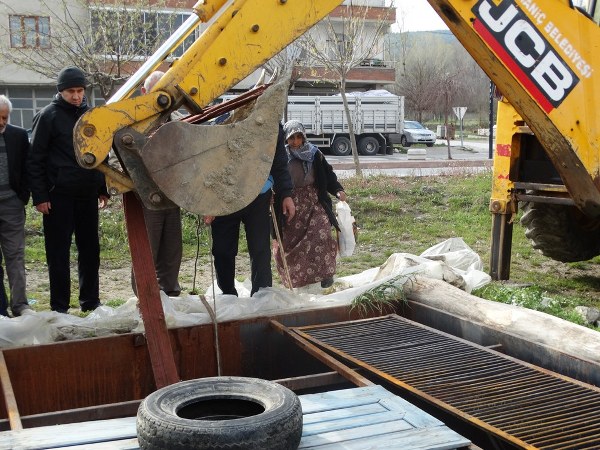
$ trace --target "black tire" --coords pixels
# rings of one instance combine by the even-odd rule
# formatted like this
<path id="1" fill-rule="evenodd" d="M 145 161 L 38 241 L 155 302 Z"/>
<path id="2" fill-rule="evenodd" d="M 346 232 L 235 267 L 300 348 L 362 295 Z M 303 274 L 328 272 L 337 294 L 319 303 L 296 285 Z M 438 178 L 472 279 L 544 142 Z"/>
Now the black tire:
<path id="1" fill-rule="evenodd" d="M 524 212 L 519 222 L 524 226 L 526 237 L 532 241 L 533 247 L 549 258 L 563 262 L 571 262 L 588 260 L 600 254 L 600 233 L 598 229 L 599 221 L 586 218 L 576 207 L 572 206 L 527 202 L 522 204 Z"/>
<path id="2" fill-rule="evenodd" d="M 158 390 L 146 397 L 139 406 L 136 425 L 140 449 L 155 450 L 217 450 L 222 449 L 249 450 L 253 449 L 268 450 L 295 450 L 299 445 L 302 432 L 302 411 L 299 399 L 292 391 L 278 384 L 261 379 L 237 377 L 212 377 L 181 382 Z"/>
<path id="3" fill-rule="evenodd" d="M 351 154 L 351 147 L 350 138 L 343 136 L 337 136 L 334 140 L 331 146 L 331 151 L 333 155 L 340 156 L 346 156 Z"/>
<path id="4" fill-rule="evenodd" d="M 426 146 L 429 147 L 433 147 L 434 143 L 426 143 Z"/>
<path id="5" fill-rule="evenodd" d="M 378 154 L 380 147 L 380 143 L 375 137 L 367 136 L 360 139 L 359 144 L 359 154 L 366 156 L 373 156 Z"/>
<path id="6" fill-rule="evenodd" d="M 401 138 L 401 145 L 406 148 L 410 147 L 411 145 L 408 141 L 405 135 L 402 135 Z"/>

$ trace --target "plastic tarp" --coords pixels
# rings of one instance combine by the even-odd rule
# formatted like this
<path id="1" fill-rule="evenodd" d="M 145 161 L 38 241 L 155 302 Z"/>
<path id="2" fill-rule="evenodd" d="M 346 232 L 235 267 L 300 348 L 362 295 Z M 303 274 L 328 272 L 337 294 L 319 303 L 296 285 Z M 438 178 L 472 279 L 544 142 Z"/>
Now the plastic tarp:
<path id="1" fill-rule="evenodd" d="M 390 92 L 386 90 L 380 89 L 377 90 L 359 91 L 348 92 L 347 91 L 346 96 L 353 97 L 372 96 L 379 97 L 392 96 L 396 96 Z M 341 96 L 341 94 L 335 94 L 335 96 Z"/>
<path id="2" fill-rule="evenodd" d="M 250 281 L 235 284 L 240 298 L 230 295 L 223 295 L 214 283 L 206 289 L 205 298 L 215 313 L 219 322 L 224 321 L 324 307 L 350 304 L 354 298 L 366 291 L 391 280 L 400 283 L 416 275 L 443 280 L 468 292 L 489 282 L 491 277 L 482 271 L 483 265 L 479 256 L 465 244 L 461 238 L 453 238 L 432 247 L 418 256 L 405 253 L 393 253 L 382 266 L 369 269 L 354 275 L 337 278 L 332 288 L 322 289 L 318 283 L 291 291 L 277 287 L 261 289 L 250 299 Z M 65 340 L 97 337 L 132 332 L 143 332 L 143 323 L 140 318 L 136 297 L 131 297 L 126 303 L 116 308 L 102 306 L 84 318 L 72 315 L 53 312 L 29 312 L 20 317 L 9 319 L 0 316 L 0 347 L 41 344 Z M 161 291 L 161 299 L 168 328 L 210 323 L 210 315 L 196 294 L 183 297 L 169 297 Z"/>

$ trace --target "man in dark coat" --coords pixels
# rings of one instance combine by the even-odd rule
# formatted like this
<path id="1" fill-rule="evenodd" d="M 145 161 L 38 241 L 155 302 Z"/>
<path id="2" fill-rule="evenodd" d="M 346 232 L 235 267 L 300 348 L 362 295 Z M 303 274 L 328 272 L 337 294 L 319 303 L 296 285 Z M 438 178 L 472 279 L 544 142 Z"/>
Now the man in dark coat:
<path id="1" fill-rule="evenodd" d="M 295 207 L 291 197 L 293 187 L 287 165 L 287 157 L 282 126 L 280 125 L 276 150 L 269 177 L 259 195 L 247 206 L 241 210 L 225 216 L 211 217 L 205 217 L 205 223 L 211 224 L 212 239 L 213 243 L 212 250 L 218 286 L 224 294 L 238 295 L 235 285 L 235 259 L 238 252 L 238 245 L 240 225 L 244 224 L 248 249 L 251 265 L 251 296 L 261 288 L 272 286 L 271 254 L 271 243 L 270 208 L 273 188 L 283 199 L 281 206 L 282 214 L 289 220 L 295 215 Z"/>
<path id="2" fill-rule="evenodd" d="M 8 124 L 9 117 L 12 110 L 12 104 L 6 96 L 0 94 L 0 244 L 5 262 L 10 288 L 10 306 L 13 316 L 19 316 L 26 310 L 30 310 L 26 295 L 26 278 L 24 257 L 25 243 L 25 206 L 29 199 L 29 192 L 26 181 L 26 161 L 29 150 L 29 139 L 26 131 L 22 128 Z M 7 316 L 6 293 L 0 292 L 0 313 Z M 4 292 L 4 284 L 1 288 Z"/>
<path id="3" fill-rule="evenodd" d="M 50 306 L 53 311 L 67 314 L 70 304 L 70 250 L 73 233 L 78 253 L 79 291 L 79 303 L 82 311 L 90 311 L 100 306 L 99 293 L 99 276 L 100 254 L 98 229 L 99 223 L 98 208 L 105 207 L 108 199 L 104 176 L 101 172 L 80 167 L 75 156 L 73 144 L 73 129 L 78 119 L 89 109 L 85 97 L 86 80 L 83 71 L 76 67 L 68 67 L 59 72 L 57 86 L 58 93 L 50 104 L 40 111 L 33 119 L 32 146 L 28 162 L 28 174 L 33 202 L 37 210 L 43 214 L 45 244 L 50 283 Z"/>

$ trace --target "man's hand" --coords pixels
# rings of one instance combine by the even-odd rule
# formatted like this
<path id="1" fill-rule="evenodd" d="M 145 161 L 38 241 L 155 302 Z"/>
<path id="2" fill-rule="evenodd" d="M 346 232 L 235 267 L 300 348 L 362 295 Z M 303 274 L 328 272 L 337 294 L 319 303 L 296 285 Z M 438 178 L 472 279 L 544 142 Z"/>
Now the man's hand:
<path id="1" fill-rule="evenodd" d="M 345 192 L 343 191 L 339 191 L 336 193 L 336 197 L 340 200 L 344 202 L 348 201 L 347 200 L 347 197 Z"/>
<path id="2" fill-rule="evenodd" d="M 102 195 L 100 196 L 99 197 L 99 201 L 98 205 L 99 209 L 103 209 L 107 206 L 109 198 L 109 197 Z"/>
<path id="3" fill-rule="evenodd" d="M 204 223 L 205 225 L 209 225 L 214 221 L 215 217 L 216 216 L 204 216 Z"/>
<path id="4" fill-rule="evenodd" d="M 51 203 L 49 202 L 44 202 L 37 205 L 35 205 L 36 209 L 36 210 L 45 215 L 47 215 L 50 213 L 51 207 Z"/>
<path id="5" fill-rule="evenodd" d="M 295 216 L 295 205 L 291 197 L 287 197 L 283 199 L 282 204 L 282 210 L 283 214 L 286 218 L 286 223 L 289 223 L 291 219 Z"/>

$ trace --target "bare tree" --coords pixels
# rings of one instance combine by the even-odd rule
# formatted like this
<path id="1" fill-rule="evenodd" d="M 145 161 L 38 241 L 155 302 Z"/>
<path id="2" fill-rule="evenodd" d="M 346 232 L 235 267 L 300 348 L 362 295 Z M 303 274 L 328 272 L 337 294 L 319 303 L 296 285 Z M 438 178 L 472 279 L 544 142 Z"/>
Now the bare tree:
<path id="1" fill-rule="evenodd" d="M 0 57 L 5 61 L 52 79 L 65 65 L 77 65 L 87 74 L 93 87 L 97 87 L 104 98 L 108 98 L 113 94 L 117 87 L 133 74 L 141 62 L 155 50 L 170 34 L 176 28 L 180 15 L 170 13 L 160 13 L 165 4 L 164 0 L 117 0 L 110 2 L 99 0 L 40 0 L 40 9 L 46 11 L 52 28 L 36 32 L 45 45 L 26 45 L 27 30 L 21 31 L 22 37 L 14 30 L 0 28 L 0 34 L 9 35 L 13 44 L 10 48 L 0 48 Z M 17 7 L 9 7 L 14 13 L 16 18 L 21 17 Z M 24 45 L 14 45 L 19 43 L 19 39 L 23 39 Z"/>
<path id="2" fill-rule="evenodd" d="M 444 97 L 440 98 L 440 89 L 444 75 L 448 72 L 449 63 L 452 59 L 450 55 L 453 48 L 434 36 L 417 33 L 403 33 L 405 39 L 410 40 L 397 66 L 396 89 L 397 93 L 404 96 L 407 109 L 412 114 L 416 115 L 418 122 L 424 121 L 424 113 L 434 111 Z"/>
<path id="3" fill-rule="evenodd" d="M 301 66 L 303 59 L 303 50 L 302 46 L 295 42 L 286 47 L 280 52 L 263 64 L 263 68 L 270 74 L 279 73 L 279 74 L 284 73 L 292 69 L 292 74 L 290 80 L 290 89 L 300 77 L 301 73 L 296 67 Z"/>
<path id="4" fill-rule="evenodd" d="M 351 5 L 343 6 L 339 14 L 333 19 L 329 16 L 303 36 L 300 41 L 307 52 L 307 56 L 316 64 L 325 68 L 322 76 L 323 80 L 334 84 L 340 91 L 348 124 L 352 152 L 357 176 L 362 177 L 352 118 L 346 94 L 346 85 L 349 72 L 354 68 L 359 66 L 365 60 L 374 58 L 383 52 L 382 47 L 383 43 L 382 36 L 389 28 L 387 17 L 390 13 L 391 9 L 380 8 L 372 9 L 366 6 L 355 6 Z"/>
<path id="5" fill-rule="evenodd" d="M 276 55 L 265 63 L 262 67 L 270 74 L 281 74 L 291 72 L 288 91 L 292 89 L 295 83 L 300 79 L 302 72 L 301 68 L 306 64 L 305 51 L 302 45 L 297 42 L 295 42 L 289 45 Z M 286 107 L 284 120 L 287 120 L 287 109 Z"/>
<path id="6" fill-rule="evenodd" d="M 446 32 L 419 32 L 405 33 L 389 36 L 394 50 L 394 55 L 397 59 L 397 78 L 394 90 L 399 95 L 404 95 L 407 113 L 422 122 L 436 113 L 444 117 L 446 110 L 445 105 L 448 87 L 452 88 L 450 106 L 467 106 L 470 111 L 486 112 L 489 84 L 489 80 L 483 71 L 457 40 Z M 452 84 L 447 83 L 448 74 L 454 75 Z"/>

